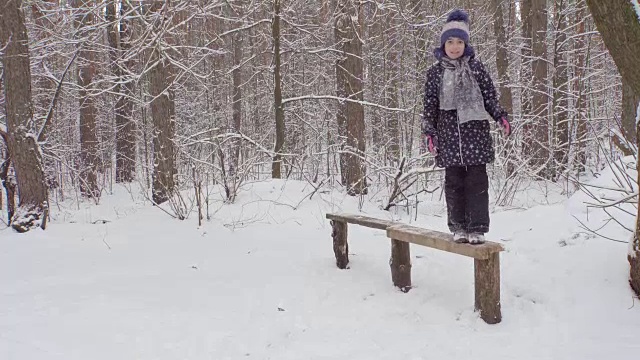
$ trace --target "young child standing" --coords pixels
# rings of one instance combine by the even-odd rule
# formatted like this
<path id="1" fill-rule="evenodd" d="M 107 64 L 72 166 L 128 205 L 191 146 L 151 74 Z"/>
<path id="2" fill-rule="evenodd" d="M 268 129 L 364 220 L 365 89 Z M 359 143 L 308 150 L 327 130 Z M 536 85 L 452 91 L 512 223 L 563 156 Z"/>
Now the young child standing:
<path id="1" fill-rule="evenodd" d="M 488 116 L 498 122 L 507 137 L 511 130 L 505 110 L 500 106 L 496 92 L 489 74 L 482 63 L 475 58 L 475 53 L 469 42 L 469 23 L 468 16 L 463 10 L 455 10 L 449 14 L 441 32 L 440 47 L 435 49 L 434 54 L 438 62 L 430 67 L 427 71 L 424 100 L 424 111 L 422 129 L 425 144 L 430 152 L 436 157 L 437 166 L 445 168 L 445 194 L 447 206 L 448 226 L 455 242 L 478 244 L 485 243 L 484 233 L 489 232 L 489 207 L 488 180 L 486 164 L 494 161 L 494 153 Z"/>

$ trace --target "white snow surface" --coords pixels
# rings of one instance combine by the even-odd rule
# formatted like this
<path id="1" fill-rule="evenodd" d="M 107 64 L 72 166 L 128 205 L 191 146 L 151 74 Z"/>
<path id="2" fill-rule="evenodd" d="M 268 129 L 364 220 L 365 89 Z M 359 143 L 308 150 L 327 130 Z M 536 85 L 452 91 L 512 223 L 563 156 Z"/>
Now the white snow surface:
<path id="1" fill-rule="evenodd" d="M 640 20 L 640 2 L 637 0 L 630 0 L 638 16 L 639 22 Z"/>
<path id="2" fill-rule="evenodd" d="M 212 218 L 199 227 L 194 213 L 185 221 L 175 220 L 144 201 L 138 191 L 116 186 L 112 194 L 104 194 L 99 205 L 52 201 L 52 219 L 47 230 L 36 229 L 22 235 L 3 228 L 0 235 L 0 359 L 106 359 L 394 359 L 637 359 L 640 351 L 640 305 L 628 286 L 627 245 L 586 234 L 574 218 L 587 219 L 582 194 L 568 199 L 552 192 L 550 205 L 531 205 L 540 198 L 534 190 L 519 193 L 519 201 L 529 206 L 509 209 L 492 206 L 492 227 L 486 238 L 504 244 L 506 251 L 501 254 L 501 299 L 503 322 L 492 326 L 483 322 L 474 310 L 473 259 L 419 246 L 411 245 L 413 290 L 404 294 L 392 286 L 389 265 L 390 245 L 384 231 L 354 226 L 349 227 L 350 268 L 342 271 L 335 266 L 329 222 L 324 217 L 327 212 L 358 212 L 358 200 L 328 187 L 306 199 L 313 188 L 302 181 L 270 181 L 244 185 L 235 204 L 213 203 Z M 390 212 L 380 210 L 381 196 L 369 195 L 363 203 L 362 213 L 446 231 L 444 206 L 437 193 L 421 201 L 416 220 L 401 209 Z M 602 230 L 613 238 L 628 238 L 623 229 L 610 224 Z M 587 220 L 598 227 L 602 218 L 591 209 Z"/>

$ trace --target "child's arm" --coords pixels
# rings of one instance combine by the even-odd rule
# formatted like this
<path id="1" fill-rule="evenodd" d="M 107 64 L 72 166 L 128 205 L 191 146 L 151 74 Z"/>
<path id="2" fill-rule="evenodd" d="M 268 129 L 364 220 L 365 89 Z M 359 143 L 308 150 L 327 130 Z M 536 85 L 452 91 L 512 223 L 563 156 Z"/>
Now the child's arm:
<path id="1" fill-rule="evenodd" d="M 506 119 L 508 115 L 506 111 L 502 107 L 499 102 L 498 96 L 489 73 L 485 68 L 482 62 L 476 60 L 477 68 L 476 79 L 481 90 L 483 96 L 485 109 L 495 121 L 499 122 L 504 118 Z"/>
<path id="2" fill-rule="evenodd" d="M 439 99 L 440 75 L 439 77 L 435 66 L 433 66 L 427 70 L 427 73 L 424 90 L 424 99 L 423 97 L 424 109 L 422 123 L 422 134 L 432 136 L 437 136 L 437 122 L 439 115 Z"/>

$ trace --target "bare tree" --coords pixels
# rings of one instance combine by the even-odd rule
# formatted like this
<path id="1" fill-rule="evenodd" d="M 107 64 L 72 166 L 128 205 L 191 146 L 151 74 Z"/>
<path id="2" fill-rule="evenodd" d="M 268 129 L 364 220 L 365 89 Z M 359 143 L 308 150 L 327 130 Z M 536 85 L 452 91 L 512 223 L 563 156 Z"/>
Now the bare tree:
<path id="1" fill-rule="evenodd" d="M 531 119 L 525 126 L 525 154 L 529 154 L 529 163 L 537 174 L 548 179 L 549 143 L 548 100 L 547 78 L 548 70 L 546 43 L 547 17 L 546 1 L 532 0 L 524 0 L 522 9 L 529 11 L 522 14 L 526 38 L 531 40 L 531 61 L 533 85 L 532 89 L 530 115 Z"/>
<path id="2" fill-rule="evenodd" d="M 574 81 L 573 90 L 576 95 L 574 120 L 576 131 L 574 155 L 574 169 L 578 174 L 584 171 L 587 163 L 586 154 L 586 143 L 582 141 L 587 138 L 588 134 L 587 123 L 588 119 L 587 110 L 589 104 L 587 96 L 587 80 L 588 76 L 587 69 L 587 65 L 590 61 L 591 55 L 591 47 L 588 39 L 584 35 L 587 30 L 587 26 L 585 18 L 587 16 L 587 12 L 585 8 L 581 8 L 577 11 L 576 18 L 579 21 L 578 26 L 578 35 L 576 41 L 575 48 L 577 52 L 577 60 L 574 65 Z"/>
<path id="3" fill-rule="evenodd" d="M 19 200 L 19 205 L 11 222 L 12 226 L 16 231 L 25 232 L 36 226 L 45 228 L 48 211 L 48 193 L 45 185 L 41 151 L 37 139 L 37 135 L 34 122 L 31 86 L 31 74 L 27 32 L 24 13 L 21 8 L 22 2 L 18 0 L 8 0 L 3 4 L 3 9 L 0 13 L 0 46 L 2 50 L 3 74 L 2 78 L 5 97 L 7 124 L 7 146 L 16 176 Z"/>
<path id="4" fill-rule="evenodd" d="M 274 102 L 275 116 L 276 136 L 273 160 L 272 163 L 272 178 L 282 178 L 282 158 L 281 151 L 283 150 L 285 137 L 285 119 L 282 98 L 281 58 L 280 41 L 280 12 L 281 4 L 280 0 L 273 0 L 273 4 L 274 16 L 272 24 L 273 53 L 274 77 Z"/>
<path id="5" fill-rule="evenodd" d="M 570 122 L 569 115 L 569 68 L 567 58 L 569 55 L 567 36 L 568 25 L 567 12 L 567 0 L 555 0 L 554 5 L 555 34 L 554 48 L 553 71 L 553 123 L 552 127 L 554 134 L 553 142 L 554 142 L 553 150 L 555 162 L 551 167 L 552 174 L 550 174 L 554 180 L 567 169 L 569 157 L 569 126 Z"/>
<path id="6" fill-rule="evenodd" d="M 500 102 L 505 108 L 508 114 L 513 114 L 513 104 L 511 88 L 509 86 L 509 77 L 508 73 L 509 67 L 509 61 L 507 49 L 507 41 L 505 26 L 503 4 L 503 0 L 491 0 L 491 10 L 493 11 L 494 31 L 496 39 L 496 46 L 497 50 L 496 59 L 496 65 L 498 73 L 498 83 L 500 91 Z"/>
<path id="7" fill-rule="evenodd" d="M 636 64 L 640 58 L 640 48 L 629 43 L 629 39 L 640 39 L 640 22 L 631 2 L 627 0 L 586 0 L 598 29 L 623 79 L 633 90 L 636 94 L 640 94 L 640 68 Z M 634 235 L 630 245 L 628 260 L 630 264 L 630 284 L 636 293 L 640 296 L 640 206 L 639 206 Z M 640 145 L 640 121 L 636 124 L 637 144 Z M 638 181 L 640 184 L 640 172 L 638 172 Z M 639 167 L 640 165 L 640 157 L 637 157 Z"/>
<path id="8" fill-rule="evenodd" d="M 165 203 L 171 197 L 176 189 L 175 176 L 177 172 L 175 153 L 175 108 L 173 82 L 175 78 L 172 69 L 172 65 L 164 46 L 165 42 L 170 40 L 169 35 L 161 36 L 166 33 L 167 20 L 170 16 L 169 3 L 161 0 L 153 0 L 150 5 L 149 12 L 156 39 L 151 50 L 151 59 L 150 63 L 152 67 L 148 72 L 149 80 L 149 92 L 152 98 L 151 103 L 151 114 L 153 122 L 153 153 L 154 157 L 152 199 L 157 204 Z"/>
<path id="9" fill-rule="evenodd" d="M 83 195 L 89 198 L 99 199 L 100 195 L 97 178 L 98 166 L 98 141 L 96 131 L 96 116 L 97 110 L 94 103 L 93 86 L 93 79 L 96 73 L 95 51 L 92 47 L 93 42 L 88 39 L 92 32 L 94 4 L 93 0 L 74 0 L 75 14 L 74 24 L 78 30 L 78 37 L 80 41 L 80 48 L 78 58 L 78 70 L 77 79 L 79 88 L 80 130 L 80 188 Z"/>
<path id="10" fill-rule="evenodd" d="M 52 65 L 51 54 L 38 56 L 34 59 L 32 53 L 32 62 L 35 62 L 34 66 L 39 72 L 39 74 L 34 74 L 34 86 L 33 90 L 34 112 L 34 117 L 37 125 L 41 127 L 49 110 L 50 100 L 55 84 L 46 74 L 47 70 Z M 44 48 L 44 52 L 50 51 L 53 46 L 47 46 L 43 44 L 52 43 L 48 38 L 48 34 L 51 30 L 54 19 L 54 11 L 58 3 L 54 0 L 37 0 L 31 2 L 31 15 L 36 26 L 33 32 L 35 38 L 31 39 L 42 43 Z M 45 142 L 47 137 L 47 132 L 50 127 L 44 127 L 40 137 Z"/>
<path id="11" fill-rule="evenodd" d="M 388 6 L 384 11 L 384 27 L 387 31 L 382 33 L 386 44 L 384 73 L 385 75 L 385 105 L 391 108 L 398 108 L 400 103 L 399 100 L 399 82 L 401 61 L 399 44 L 401 43 L 399 27 L 397 18 L 398 9 L 392 6 Z M 386 115 L 387 121 L 386 129 L 388 130 L 387 136 L 389 148 L 389 158 L 394 166 L 399 166 L 401 154 L 400 147 L 400 120 L 401 114 L 397 112 L 392 112 Z"/>
<path id="12" fill-rule="evenodd" d="M 122 59 L 130 47 L 131 31 L 129 16 L 130 8 L 128 1 L 108 0 L 106 7 L 105 15 L 107 23 L 107 37 L 110 48 L 109 52 L 117 97 L 115 108 L 116 166 L 116 182 L 131 182 L 135 176 L 136 151 L 135 153 L 136 125 L 132 118 L 134 89 L 134 83 L 130 77 L 124 75 L 133 71 L 133 63 L 131 59 Z M 118 4 L 120 8 L 120 16 L 118 16 Z"/>
<path id="13" fill-rule="evenodd" d="M 338 0 L 335 24 L 335 37 L 343 56 L 336 62 L 337 96 L 345 99 L 340 102 L 337 118 L 339 133 L 345 143 L 340 158 L 340 166 L 342 182 L 347 188 L 347 192 L 351 195 L 363 194 L 367 193 L 366 169 L 361 157 L 365 152 L 365 143 L 364 134 L 365 130 L 363 100 L 363 86 L 362 81 L 364 73 L 364 68 L 362 58 L 362 44 L 359 32 L 361 28 L 359 23 L 361 16 L 358 2 L 353 0 Z"/>

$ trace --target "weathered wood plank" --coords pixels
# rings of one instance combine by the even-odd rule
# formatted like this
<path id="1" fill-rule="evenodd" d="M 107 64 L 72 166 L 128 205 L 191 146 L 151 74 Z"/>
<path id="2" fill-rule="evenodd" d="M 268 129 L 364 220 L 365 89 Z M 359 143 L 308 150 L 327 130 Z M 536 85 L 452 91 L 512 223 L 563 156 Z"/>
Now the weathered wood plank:
<path id="1" fill-rule="evenodd" d="M 411 268 L 410 243 L 391 239 L 391 252 L 390 265 L 393 284 L 406 294 L 411 288 Z"/>
<path id="2" fill-rule="evenodd" d="M 367 227 L 384 230 L 389 226 L 397 223 L 393 221 L 380 219 L 359 215 L 343 213 L 337 214 L 331 213 L 327 213 L 326 218 L 328 219 L 342 222 L 355 224 Z"/>
<path id="3" fill-rule="evenodd" d="M 348 231 L 348 227 L 346 222 L 331 220 L 332 230 L 333 248 L 336 259 L 336 264 L 338 268 L 343 269 L 347 268 L 349 262 L 348 253 L 348 243 L 347 239 Z"/>
<path id="4" fill-rule="evenodd" d="M 435 231 L 413 226 L 401 224 L 395 225 L 390 225 L 387 229 L 387 237 L 398 240 L 425 246 L 482 260 L 489 259 L 491 254 L 497 253 L 504 250 L 503 245 L 489 241 L 480 245 L 461 244 L 453 242 L 451 234 Z"/>
<path id="5" fill-rule="evenodd" d="M 474 259 L 475 277 L 475 309 L 480 312 L 481 317 L 487 324 L 495 324 L 501 322 L 500 286 L 500 270 L 499 253 L 492 253 L 489 259 L 485 260 Z"/>

